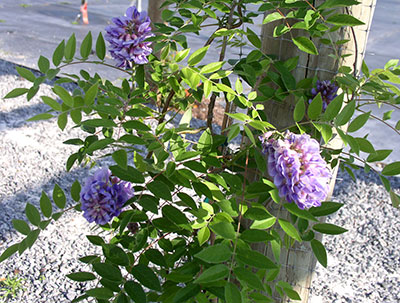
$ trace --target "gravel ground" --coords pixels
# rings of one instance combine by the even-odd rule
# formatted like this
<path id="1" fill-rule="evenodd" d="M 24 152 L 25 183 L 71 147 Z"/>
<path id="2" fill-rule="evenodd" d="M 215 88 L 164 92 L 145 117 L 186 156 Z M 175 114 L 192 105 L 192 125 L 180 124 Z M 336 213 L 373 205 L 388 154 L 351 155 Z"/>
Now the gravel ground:
<path id="1" fill-rule="evenodd" d="M 356 172 L 357 182 L 353 182 L 346 174 L 339 174 L 333 200 L 346 203 L 336 216 L 328 218 L 328 222 L 343 226 L 350 231 L 341 236 L 326 236 L 324 242 L 328 251 L 328 269 L 317 266 L 315 279 L 311 291 L 311 303 L 365 302 L 369 303 L 400 302 L 400 211 L 391 207 L 388 195 L 380 184 L 378 177 L 371 173 L 367 175 L 360 171 Z M 23 219 L 26 201 L 38 206 L 41 190 L 50 195 L 55 182 L 67 191 L 75 179 L 82 179 L 88 173 L 86 168 L 78 168 L 69 173 L 65 173 L 65 162 L 68 154 L 74 151 L 74 147 L 63 145 L 63 141 L 80 133 L 76 130 L 59 131 L 54 120 L 28 123 L 24 121 L 33 115 L 46 111 L 47 107 L 40 103 L 40 98 L 36 97 L 27 104 L 25 98 L 0 100 L 0 138 L 1 150 L 0 165 L 0 252 L 21 238 L 12 230 L 11 220 L 15 218 Z M 25 289 L 18 297 L 7 302 L 36 303 L 58 303 L 69 302 L 88 285 L 71 283 L 64 275 L 83 266 L 76 258 L 88 254 L 95 253 L 97 249 L 88 244 L 85 235 L 91 233 L 90 227 L 81 215 L 71 212 L 63 215 L 55 224 L 51 224 L 40 236 L 36 244 L 20 258 L 13 257 L 0 264 L 0 278 L 10 276 L 15 272 L 24 279 L 23 285 Z M 0 60 L 0 98 L 15 87 L 29 87 L 29 83 L 16 75 L 13 64 Z M 51 94 L 50 85 L 43 85 L 39 95 Z M 392 181 L 393 188 L 400 189 L 400 180 L 393 177 Z"/>

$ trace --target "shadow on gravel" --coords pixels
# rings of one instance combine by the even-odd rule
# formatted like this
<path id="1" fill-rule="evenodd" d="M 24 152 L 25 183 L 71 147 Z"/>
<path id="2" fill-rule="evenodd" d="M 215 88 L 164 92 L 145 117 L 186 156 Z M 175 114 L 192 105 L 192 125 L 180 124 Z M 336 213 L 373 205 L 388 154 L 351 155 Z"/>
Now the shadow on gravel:
<path id="1" fill-rule="evenodd" d="M 9 129 L 14 129 L 22 127 L 26 125 L 43 121 L 44 120 L 34 121 L 26 121 L 30 118 L 40 113 L 44 113 L 50 109 L 47 105 L 43 104 L 30 104 L 32 105 L 27 104 L 26 106 L 16 108 L 10 111 L 4 112 L 0 112 L 0 125 L 4 123 L 7 125 L 3 126 L 5 125 L 0 126 L 0 132 Z M 56 122 L 55 118 L 52 118 L 53 121 Z"/>
<path id="2" fill-rule="evenodd" d="M 40 206 L 39 202 L 42 190 L 51 198 L 54 185 L 57 184 L 63 189 L 67 198 L 67 203 L 66 208 L 76 204 L 70 196 L 70 189 L 73 182 L 77 180 L 82 184 L 83 179 L 89 174 L 89 169 L 84 167 L 79 167 L 70 172 L 63 171 L 55 172 L 55 175 L 50 179 L 33 187 L 30 187 L 25 190 L 21 190 L 12 195 L 0 197 L 0 215 L 1 213 L 0 223 L 2 223 L 2 229 L 0 229 L 0 240 L 4 241 L 17 232 L 12 228 L 12 219 L 21 219 L 26 220 L 25 211 L 25 206 L 28 201 L 40 210 Z M 53 204 L 53 213 L 61 211 Z"/>
<path id="3" fill-rule="evenodd" d="M 0 60 L 0 76 L 7 75 L 12 75 L 19 76 L 15 68 L 17 65 L 9 61 L 8 61 L 1 59 Z"/>

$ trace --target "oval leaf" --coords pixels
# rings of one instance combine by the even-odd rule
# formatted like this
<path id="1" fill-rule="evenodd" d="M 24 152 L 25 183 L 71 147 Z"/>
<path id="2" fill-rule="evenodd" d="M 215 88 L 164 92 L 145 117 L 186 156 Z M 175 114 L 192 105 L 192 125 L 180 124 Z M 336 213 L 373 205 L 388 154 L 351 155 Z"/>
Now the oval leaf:
<path id="1" fill-rule="evenodd" d="M 317 259 L 322 266 L 327 267 L 327 256 L 326 251 L 322 243 L 319 241 L 315 239 L 311 240 L 311 246 L 314 253 Z"/>
<path id="2" fill-rule="evenodd" d="M 292 40 L 293 42 L 300 50 L 310 54 L 317 55 L 318 55 L 318 52 L 316 47 L 312 41 L 309 38 L 301 36 L 299 37 L 293 37 Z"/>
<path id="3" fill-rule="evenodd" d="M 399 175 L 400 173 L 400 161 L 396 162 L 394 162 L 387 165 L 383 168 L 382 173 L 383 175 L 392 176 Z"/>
<path id="4" fill-rule="evenodd" d="M 348 231 L 347 230 L 347 229 L 337 226 L 333 224 L 325 223 L 318 223 L 320 224 L 315 224 L 313 227 L 314 230 L 321 233 L 334 235 L 341 234 Z"/>
<path id="5" fill-rule="evenodd" d="M 39 211 L 36 208 L 36 207 L 29 203 L 26 204 L 25 212 L 26 216 L 31 223 L 36 226 L 39 226 L 41 220 Z"/>
<path id="6" fill-rule="evenodd" d="M 82 282 L 87 281 L 95 280 L 96 278 L 97 277 L 93 274 L 89 272 L 75 272 L 77 273 L 72 273 L 67 275 L 68 278 L 74 281 Z"/>
<path id="7" fill-rule="evenodd" d="M 146 266 L 142 264 L 139 264 L 134 267 L 133 267 L 131 272 L 134 277 L 144 286 L 157 291 L 161 291 L 161 287 L 159 279 L 157 277 L 151 269 Z"/>
<path id="8" fill-rule="evenodd" d="M 208 263 L 221 263 L 227 261 L 231 258 L 232 254 L 231 250 L 226 245 L 222 244 L 218 244 L 216 245 L 210 246 L 204 249 L 195 255 L 194 254 L 195 257 L 204 261 Z"/>
<path id="9" fill-rule="evenodd" d="M 223 279 L 227 277 L 229 272 L 229 268 L 225 265 L 223 264 L 219 264 L 211 267 L 205 270 L 194 282 L 195 283 L 210 283 L 218 281 Z"/>

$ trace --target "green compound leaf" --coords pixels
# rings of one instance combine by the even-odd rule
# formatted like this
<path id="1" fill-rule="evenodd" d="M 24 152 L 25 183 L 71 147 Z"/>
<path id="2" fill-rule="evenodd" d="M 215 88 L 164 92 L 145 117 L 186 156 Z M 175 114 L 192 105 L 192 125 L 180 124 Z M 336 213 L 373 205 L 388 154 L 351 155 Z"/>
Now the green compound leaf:
<path id="1" fill-rule="evenodd" d="M 92 105 L 94 102 L 98 92 L 98 83 L 95 83 L 87 90 L 84 97 L 84 101 L 85 105 Z"/>
<path id="2" fill-rule="evenodd" d="M 241 303 L 242 301 L 240 290 L 238 288 L 235 284 L 228 282 L 225 287 L 225 298 L 226 302 L 235 303 Z"/>
<path id="3" fill-rule="evenodd" d="M 28 91 L 27 96 L 27 100 L 29 101 L 35 96 L 39 89 L 39 86 L 35 86 L 35 85 L 31 87 Z"/>
<path id="4" fill-rule="evenodd" d="M 26 216 L 31 223 L 36 226 L 39 226 L 41 219 L 40 214 L 36 207 L 29 203 L 26 204 L 25 212 Z"/>
<path id="5" fill-rule="evenodd" d="M 67 124 L 68 120 L 68 116 L 66 112 L 65 113 L 61 113 L 58 117 L 57 122 L 57 124 L 61 130 L 64 130 Z"/>
<path id="6" fill-rule="evenodd" d="M 24 241 L 25 241 L 28 248 L 31 248 L 37 239 L 40 233 L 40 230 L 38 229 L 34 229 L 36 230 L 33 230 L 29 233 Z"/>
<path id="7" fill-rule="evenodd" d="M 288 283 L 283 281 L 279 281 L 277 284 L 277 287 L 280 287 L 283 291 L 290 299 L 295 300 L 301 300 L 301 299 L 297 292 L 293 290 L 292 286 Z"/>
<path id="8" fill-rule="evenodd" d="M 327 256 L 325 248 L 321 242 L 315 239 L 311 240 L 311 246 L 314 253 L 314 254 L 319 262 L 322 266 L 327 267 Z"/>
<path id="9" fill-rule="evenodd" d="M 309 213 L 316 217 L 325 216 L 332 214 L 339 210 L 344 204 L 336 202 L 332 202 L 328 201 L 329 202 L 322 202 L 320 207 L 313 207 L 308 210 Z"/>
<path id="10" fill-rule="evenodd" d="M 133 281 L 127 281 L 124 286 L 124 289 L 131 299 L 136 303 L 146 303 L 147 301 L 146 294 L 140 284 Z"/>
<path id="11" fill-rule="evenodd" d="M 261 172 L 265 172 L 267 168 L 267 162 L 265 157 L 256 147 L 254 150 L 255 154 L 255 158 L 257 166 L 257 167 Z"/>
<path id="12" fill-rule="evenodd" d="M 188 55 L 191 49 L 189 49 L 191 48 L 187 49 L 177 52 L 175 57 L 175 61 L 178 62 L 179 62 L 185 59 Z"/>
<path id="13" fill-rule="evenodd" d="M 299 122 L 304 118 L 306 106 L 303 98 L 300 98 L 296 104 L 294 111 L 293 116 L 295 122 Z"/>
<path id="14" fill-rule="evenodd" d="M 172 199 L 171 192 L 168 186 L 164 183 L 160 181 L 154 181 L 148 184 L 147 185 L 147 189 L 149 189 L 156 197 L 167 200 L 171 201 Z"/>
<path id="15" fill-rule="evenodd" d="M 271 241 L 275 239 L 275 238 L 266 231 L 264 230 L 253 229 L 249 229 L 242 232 L 240 238 L 241 239 L 247 242 L 252 243 L 258 242 Z"/>
<path id="16" fill-rule="evenodd" d="M 3 97 L 3 99 L 14 98 L 22 95 L 27 93 L 29 90 L 30 89 L 22 88 L 18 88 L 14 89 L 7 94 L 7 95 Z"/>
<path id="17" fill-rule="evenodd" d="M 340 26 L 353 26 L 364 25 L 365 23 L 354 17 L 349 15 L 343 14 L 338 14 L 331 16 L 325 20 L 327 21 L 325 22 Z"/>
<path id="18" fill-rule="evenodd" d="M 188 225 L 188 223 L 189 223 L 187 218 L 179 209 L 174 207 L 171 205 L 167 205 L 163 207 L 162 210 L 163 217 L 168 219 L 178 226 L 183 227 L 182 225 Z"/>
<path id="19" fill-rule="evenodd" d="M 16 243 L 6 249 L 0 256 L 0 263 L 5 260 L 7 259 L 15 253 L 17 252 L 19 247 L 20 243 Z"/>
<path id="20" fill-rule="evenodd" d="M 75 273 L 67 274 L 66 276 L 70 279 L 74 281 L 82 282 L 94 280 L 96 279 L 96 277 L 93 273 L 87 272 L 77 272 Z"/>
<path id="21" fill-rule="evenodd" d="M 97 57 L 101 60 L 104 60 L 106 52 L 106 48 L 104 39 L 101 32 L 100 32 L 97 39 L 96 44 L 96 53 Z"/>
<path id="22" fill-rule="evenodd" d="M 390 196 L 392 203 L 393 207 L 398 208 L 399 208 L 400 204 L 400 196 L 394 192 L 392 191 L 394 190 L 390 190 Z"/>
<path id="23" fill-rule="evenodd" d="M 226 265 L 222 264 L 218 264 L 211 267 L 205 270 L 194 282 L 195 283 L 210 283 L 218 281 L 223 279 L 227 277 L 229 273 L 229 269 Z"/>
<path id="24" fill-rule="evenodd" d="M 292 40 L 295 45 L 302 51 L 310 54 L 317 55 L 318 55 L 318 52 L 316 47 L 312 41 L 309 38 L 301 36 L 299 37 L 293 37 Z"/>
<path id="25" fill-rule="evenodd" d="M 64 53 L 65 58 L 67 61 L 71 61 L 73 58 L 75 54 L 76 48 L 76 38 L 74 32 L 70 37 L 65 47 L 65 55 Z"/>
<path id="26" fill-rule="evenodd" d="M 151 130 L 149 126 L 148 126 L 142 122 L 137 120 L 131 120 L 124 123 L 123 124 L 123 125 L 125 128 L 138 130 L 145 131 L 149 131 Z"/>
<path id="27" fill-rule="evenodd" d="M 356 105 L 355 100 L 352 100 L 346 105 L 336 118 L 335 120 L 335 124 L 338 126 L 341 126 L 345 124 L 350 120 L 354 113 Z"/>
<path id="28" fill-rule="evenodd" d="M 80 185 L 79 181 L 75 180 L 73 184 L 72 183 L 71 192 L 71 196 L 74 201 L 79 202 L 80 200 L 81 185 Z"/>
<path id="29" fill-rule="evenodd" d="M 155 249 L 148 249 L 145 253 L 146 258 L 153 263 L 160 266 L 164 267 L 168 267 L 168 266 L 165 260 L 164 256 L 159 250 Z"/>
<path id="30" fill-rule="evenodd" d="M 242 267 L 238 267 L 234 269 L 234 273 L 239 280 L 246 283 L 249 287 L 260 290 L 264 291 L 265 289 L 263 284 L 260 278 L 256 275 L 249 269 L 246 269 Z"/>
<path id="31" fill-rule="evenodd" d="M 278 221 L 280 225 L 285 232 L 287 234 L 291 237 L 299 242 L 302 242 L 302 240 L 297 230 L 290 222 L 283 219 L 279 219 Z"/>
<path id="32" fill-rule="evenodd" d="M 307 114 L 311 120 L 317 120 L 322 111 L 323 105 L 323 103 L 322 98 L 320 93 L 318 93 L 318 94 L 312 101 L 308 108 Z"/>
<path id="33" fill-rule="evenodd" d="M 321 233 L 333 235 L 341 234 L 348 231 L 347 230 L 347 229 L 337 226 L 333 224 L 325 223 L 318 223 L 320 224 L 315 224 L 313 227 L 314 230 Z"/>
<path id="34" fill-rule="evenodd" d="M 270 260 L 269 258 L 262 254 L 256 251 L 249 249 L 239 249 L 236 258 L 240 261 L 248 265 L 258 268 L 273 269 L 277 268 L 277 265 Z"/>
<path id="35" fill-rule="evenodd" d="M 275 217 L 271 217 L 263 220 L 254 220 L 253 224 L 249 227 L 252 229 L 257 229 L 262 230 L 267 229 L 274 225 L 276 221 L 276 219 Z"/>
<path id="36" fill-rule="evenodd" d="M 22 234 L 27 235 L 29 234 L 31 230 L 27 222 L 23 220 L 13 219 L 12 222 L 13 226 L 16 230 Z"/>
<path id="37" fill-rule="evenodd" d="M 201 153 L 206 153 L 210 151 L 211 151 L 212 146 L 213 142 L 212 134 L 209 128 L 203 132 L 198 141 L 198 145 L 197 146 L 199 151 L 203 152 Z"/>
<path id="38" fill-rule="evenodd" d="M 55 100 L 47 96 L 41 96 L 41 98 L 45 104 L 46 104 L 52 108 L 53 110 L 60 111 L 62 110 L 62 106 Z"/>
<path id="39" fill-rule="evenodd" d="M 181 303 L 188 302 L 189 299 L 195 296 L 199 293 L 201 289 L 199 285 L 193 284 L 188 284 L 190 285 L 186 285 L 184 288 L 180 288 L 176 293 L 173 300 L 173 303 Z"/>
<path id="40" fill-rule="evenodd" d="M 318 221 L 309 211 L 300 209 L 299 208 L 295 203 L 288 203 L 284 204 L 284 206 L 289 212 L 297 216 L 298 217 L 308 220 L 315 221 L 317 222 Z"/>
<path id="41" fill-rule="evenodd" d="M 112 157 L 117 164 L 122 168 L 126 170 L 127 168 L 127 160 L 128 162 L 127 156 L 127 152 L 123 149 L 115 151 L 112 155 Z"/>
<path id="42" fill-rule="evenodd" d="M 29 70 L 25 68 L 17 66 L 16 69 L 19 75 L 23 78 L 31 82 L 34 82 L 36 79 L 35 75 Z"/>
<path id="43" fill-rule="evenodd" d="M 211 246 L 210 246 L 204 249 L 198 253 L 194 255 L 195 257 L 204 261 L 208 263 L 221 263 L 227 261 L 231 258 L 232 254 L 232 252 L 229 248 L 229 247 L 223 244 L 219 244 Z"/>
<path id="44" fill-rule="evenodd" d="M 73 98 L 66 89 L 60 86 L 56 85 L 52 89 L 57 96 L 59 96 L 62 101 L 69 107 L 74 107 L 74 102 Z"/>
<path id="45" fill-rule="evenodd" d="M 218 71 L 220 69 L 221 69 L 225 62 L 223 61 L 221 62 L 216 62 L 210 63 L 201 68 L 200 73 L 204 74 L 211 73 Z"/>
<path id="46" fill-rule="evenodd" d="M 359 4 L 359 2 L 355 0 L 327 0 L 321 4 L 318 8 L 319 10 L 331 8 L 340 7 L 346 7 Z"/>
<path id="47" fill-rule="evenodd" d="M 373 162 L 382 161 L 388 157 L 392 152 L 392 150 L 376 150 L 375 152 L 370 154 L 367 158 L 367 162 Z"/>
<path id="48" fill-rule="evenodd" d="M 208 227 L 207 226 L 203 226 L 198 232 L 197 236 L 200 247 L 201 246 L 206 242 L 207 242 L 210 236 L 210 231 Z"/>
<path id="49" fill-rule="evenodd" d="M 396 162 L 394 162 L 387 165 L 383 168 L 382 173 L 384 175 L 388 176 L 392 176 L 399 175 L 400 173 L 400 161 Z"/>
<path id="50" fill-rule="evenodd" d="M 82 125 L 92 127 L 115 127 L 117 126 L 113 120 L 107 119 L 89 119 L 91 120 L 86 120 L 81 122 Z"/>
<path id="51" fill-rule="evenodd" d="M 197 50 L 189 57 L 188 62 L 189 66 L 192 66 L 197 64 L 203 59 L 207 52 L 210 46 L 205 46 L 207 47 L 203 47 Z"/>
<path id="52" fill-rule="evenodd" d="M 46 57 L 42 56 L 40 56 L 38 62 L 38 66 L 40 71 L 44 74 L 46 74 L 50 67 L 50 63 L 48 59 Z"/>
<path id="53" fill-rule="evenodd" d="M 236 231 L 235 233 L 234 227 L 229 223 L 224 221 L 211 225 L 210 227 L 216 234 L 221 236 L 225 239 L 235 239 Z"/>
<path id="54" fill-rule="evenodd" d="M 81 45 L 80 49 L 80 53 L 82 58 L 85 59 L 90 55 L 92 48 L 92 36 L 91 32 L 89 32 L 84 39 Z"/>
<path id="55" fill-rule="evenodd" d="M 144 286 L 157 291 L 161 291 L 161 287 L 159 279 L 157 277 L 151 269 L 146 266 L 142 264 L 139 264 L 134 267 L 133 267 L 131 272 L 134 277 Z"/>
<path id="56" fill-rule="evenodd" d="M 264 18 L 263 23 L 264 24 L 265 24 L 284 18 L 284 16 L 283 16 L 278 12 L 274 12 L 269 14 Z"/>
<path id="57" fill-rule="evenodd" d="M 57 66 L 61 63 L 63 56 L 64 58 L 65 40 L 61 40 L 63 41 L 58 45 L 53 54 L 52 59 L 54 65 Z"/>
<path id="58" fill-rule="evenodd" d="M 95 263 L 94 262 L 93 267 L 97 274 L 98 274 L 102 277 L 110 281 L 117 282 L 118 282 L 122 281 L 122 275 L 119 268 L 110 264 L 106 263 Z"/>
<path id="59" fill-rule="evenodd" d="M 43 190 L 41 195 L 40 202 L 40 207 L 42 212 L 45 217 L 50 218 L 52 214 L 52 204 L 49 198 L 45 192 Z"/>
<path id="60" fill-rule="evenodd" d="M 98 299 L 107 300 L 113 297 L 113 292 L 107 288 L 94 288 L 86 291 L 86 295 L 97 298 Z"/>
<path id="61" fill-rule="evenodd" d="M 370 112 L 367 112 L 356 117 L 349 125 L 347 131 L 350 132 L 354 132 L 358 130 L 365 125 L 365 124 L 368 120 L 370 115 Z"/>
<path id="62" fill-rule="evenodd" d="M 53 200 L 58 208 L 62 209 L 65 207 L 66 203 L 66 197 L 63 190 L 61 188 L 58 184 L 55 184 L 53 191 Z"/>
<path id="63" fill-rule="evenodd" d="M 34 121 L 47 120 L 52 118 L 54 116 L 48 113 L 40 113 L 42 114 L 35 115 L 35 116 L 28 119 L 27 121 Z"/>
<path id="64" fill-rule="evenodd" d="M 143 175 L 140 171 L 135 168 L 131 166 L 128 166 L 126 170 L 122 168 L 119 166 L 109 166 L 110 169 L 114 175 L 123 180 L 128 181 L 134 183 L 142 183 L 146 180 L 145 179 Z"/>

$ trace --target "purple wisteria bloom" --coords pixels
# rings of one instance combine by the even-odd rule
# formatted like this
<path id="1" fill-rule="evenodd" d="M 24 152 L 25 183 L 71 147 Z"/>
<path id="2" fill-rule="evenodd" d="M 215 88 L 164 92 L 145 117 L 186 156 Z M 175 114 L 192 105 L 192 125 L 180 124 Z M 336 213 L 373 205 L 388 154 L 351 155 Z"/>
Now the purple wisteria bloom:
<path id="1" fill-rule="evenodd" d="M 122 208 L 127 201 L 134 196 L 134 191 L 130 182 L 122 181 L 118 178 L 112 175 L 110 170 L 107 167 L 96 171 L 94 175 L 87 178 L 81 192 L 81 208 L 84 212 L 83 215 L 89 223 L 94 222 L 101 225 L 110 221 L 114 216 L 118 216 L 121 212 Z"/>
<path id="2" fill-rule="evenodd" d="M 110 25 L 106 27 L 106 33 L 105 38 L 110 44 L 110 51 L 111 55 L 116 61 L 118 67 L 127 68 L 132 68 L 132 61 L 136 64 L 144 64 L 148 63 L 148 58 L 146 57 L 152 53 L 151 42 L 146 42 L 145 39 L 154 36 L 150 28 L 151 21 L 146 12 L 139 12 L 135 6 L 132 6 L 127 9 L 125 16 L 114 18 L 111 21 L 116 25 Z"/>
<path id="3" fill-rule="evenodd" d="M 280 197 L 284 198 L 289 202 L 295 202 L 300 209 L 320 206 L 322 201 L 326 200 L 329 190 L 329 181 L 331 177 L 331 173 L 325 161 L 321 156 L 319 143 L 306 134 L 300 135 L 286 132 L 283 138 L 277 139 L 270 139 L 272 133 L 270 132 L 259 137 L 262 143 L 263 152 L 268 154 L 268 171 L 279 192 Z"/>
<path id="4" fill-rule="evenodd" d="M 338 86 L 336 86 L 333 82 L 332 84 L 329 80 L 325 80 L 323 81 L 317 80 L 316 85 L 316 87 L 311 89 L 311 93 L 312 97 L 309 101 L 310 104 L 312 100 L 312 99 L 320 93 L 322 98 L 323 104 L 323 109 L 325 110 L 331 101 L 337 96 Z"/>

